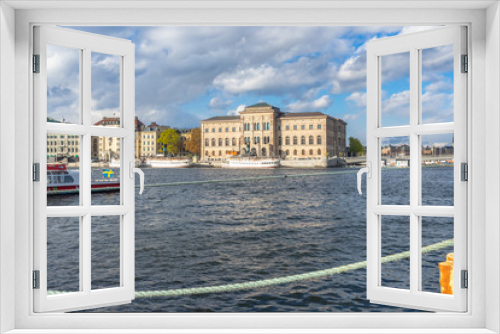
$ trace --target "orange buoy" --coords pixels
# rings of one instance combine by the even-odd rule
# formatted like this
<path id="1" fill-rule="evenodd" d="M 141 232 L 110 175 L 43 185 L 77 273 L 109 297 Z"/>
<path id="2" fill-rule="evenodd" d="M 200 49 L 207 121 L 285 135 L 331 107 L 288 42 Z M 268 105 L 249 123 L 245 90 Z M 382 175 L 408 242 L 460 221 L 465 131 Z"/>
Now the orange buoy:
<path id="1" fill-rule="evenodd" d="M 441 293 L 446 294 L 454 294 L 454 253 L 449 253 L 446 257 L 446 262 L 439 263 Z"/>

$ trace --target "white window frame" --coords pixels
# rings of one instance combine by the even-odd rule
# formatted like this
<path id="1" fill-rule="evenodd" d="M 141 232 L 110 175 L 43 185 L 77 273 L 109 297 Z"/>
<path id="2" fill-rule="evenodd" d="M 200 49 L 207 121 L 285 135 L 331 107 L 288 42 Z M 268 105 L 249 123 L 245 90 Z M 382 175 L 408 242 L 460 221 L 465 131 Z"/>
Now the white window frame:
<path id="1" fill-rule="evenodd" d="M 133 9 L 101 10 L 107 6 L 112 8 L 121 4 L 106 1 L 92 2 L 26 2 L 8 1 L 0 4 L 0 66 L 2 73 L 0 80 L 0 218 L 0 273 L 0 328 L 2 332 L 15 329 L 15 333 L 37 333 L 44 329 L 63 329 L 66 334 L 86 327 L 89 333 L 100 333 L 127 328 L 127 333 L 144 332 L 145 328 L 158 329 L 171 333 L 180 328 L 196 328 L 192 332 L 220 329 L 214 332 L 244 332 L 243 328 L 253 328 L 253 332 L 342 332 L 336 329 L 356 328 L 362 333 L 381 332 L 412 333 L 411 327 L 427 333 L 450 332 L 491 333 L 500 331 L 499 261 L 500 179 L 500 151 L 485 149 L 486 141 L 490 147 L 500 147 L 499 125 L 500 93 L 500 13 L 497 1 L 423 2 L 414 1 L 396 2 L 371 2 L 368 10 L 364 1 L 307 2 L 303 1 L 286 2 L 274 1 L 255 3 L 242 2 L 238 4 L 214 2 L 180 4 L 176 1 L 151 4 L 148 0 L 141 4 L 130 2 L 122 4 L 134 7 L 161 6 L 165 7 L 140 11 Z M 30 60 L 32 40 L 31 32 L 33 24 L 88 25 L 352 25 L 411 25 L 464 24 L 469 27 L 469 50 L 471 74 L 468 79 L 469 134 L 470 170 L 468 214 L 470 239 L 468 244 L 470 283 L 468 291 L 469 311 L 464 314 L 445 313 L 427 314 L 348 314 L 344 313 L 322 314 L 132 314 L 33 314 L 31 276 L 32 263 L 30 259 L 33 214 L 32 207 L 31 159 L 32 155 L 32 85 L 30 71 Z M 58 6 L 80 6 L 88 9 L 57 9 Z M 14 11 L 10 5 L 30 9 Z M 488 266 L 485 266 L 485 255 L 489 253 Z M 135 331 L 140 324 L 144 329 Z"/>

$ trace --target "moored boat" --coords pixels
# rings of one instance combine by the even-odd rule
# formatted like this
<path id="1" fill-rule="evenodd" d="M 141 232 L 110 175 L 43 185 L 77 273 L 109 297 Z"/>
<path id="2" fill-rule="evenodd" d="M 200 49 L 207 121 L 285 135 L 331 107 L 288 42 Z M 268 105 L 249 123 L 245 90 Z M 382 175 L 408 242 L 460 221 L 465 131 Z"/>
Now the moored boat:
<path id="1" fill-rule="evenodd" d="M 192 167 L 193 164 L 190 158 L 172 158 L 156 157 L 154 158 L 150 158 L 146 159 L 146 163 L 150 165 L 153 168 L 185 168 Z"/>
<path id="2" fill-rule="evenodd" d="M 228 159 L 224 162 L 222 162 L 221 167 L 224 168 L 239 168 L 243 169 L 244 168 L 251 169 L 274 168 L 278 168 L 280 165 L 280 158 L 248 157 L 234 157 Z"/>
<path id="3" fill-rule="evenodd" d="M 64 194 L 75 194 L 79 192 L 80 185 L 79 182 L 79 170 L 68 169 L 66 165 L 59 163 L 49 163 L 47 166 L 47 195 Z M 116 191 L 120 189 L 120 180 L 116 178 L 108 178 L 110 179 L 98 180 L 91 180 L 91 191 L 95 192 Z"/>

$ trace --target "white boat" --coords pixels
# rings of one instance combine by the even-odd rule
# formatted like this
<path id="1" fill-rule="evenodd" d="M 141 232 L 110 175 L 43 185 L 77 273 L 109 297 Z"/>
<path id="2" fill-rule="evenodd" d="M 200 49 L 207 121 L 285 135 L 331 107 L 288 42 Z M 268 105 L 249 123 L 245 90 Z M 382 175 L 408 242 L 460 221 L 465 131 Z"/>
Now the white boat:
<path id="1" fill-rule="evenodd" d="M 280 158 L 269 158 L 247 157 L 239 157 L 237 158 L 230 158 L 221 164 L 221 168 L 249 168 L 253 169 L 272 168 L 278 168 L 280 165 Z"/>
<path id="2" fill-rule="evenodd" d="M 187 168 L 192 166 L 193 164 L 190 158 L 170 158 L 156 157 L 154 158 L 150 158 L 146 159 L 146 163 L 150 165 L 153 168 Z"/>
<path id="3" fill-rule="evenodd" d="M 68 194 L 75 194 L 79 193 L 80 186 L 79 183 L 80 176 L 79 170 L 69 170 L 66 165 L 58 163 L 49 163 L 47 166 L 47 195 Z M 120 180 L 117 178 L 108 178 L 110 179 L 96 180 L 91 180 L 91 192 L 115 191 L 119 191 L 120 187 Z M 110 170 L 103 169 L 103 173 Z M 111 176 L 115 172 L 111 170 Z"/>

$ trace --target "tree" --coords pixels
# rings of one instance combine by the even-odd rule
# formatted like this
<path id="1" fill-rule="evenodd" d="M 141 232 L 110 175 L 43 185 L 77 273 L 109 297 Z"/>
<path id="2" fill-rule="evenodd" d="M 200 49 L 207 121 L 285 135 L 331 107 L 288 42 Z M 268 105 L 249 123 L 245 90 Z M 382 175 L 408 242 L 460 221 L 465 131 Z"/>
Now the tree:
<path id="1" fill-rule="evenodd" d="M 186 150 L 190 152 L 195 155 L 200 155 L 201 137 L 201 132 L 200 128 L 195 128 L 191 130 L 191 139 L 186 142 Z"/>
<path id="2" fill-rule="evenodd" d="M 362 154 L 364 152 L 364 148 L 359 139 L 351 137 L 349 137 L 349 145 L 350 151 L 358 154 Z"/>
<path id="3" fill-rule="evenodd" d="M 180 154 L 182 147 L 182 141 L 180 136 L 175 129 L 167 129 L 161 133 L 160 138 L 157 139 L 157 142 L 163 145 L 163 147 L 167 149 L 165 150 L 164 148 L 165 155 L 167 151 L 173 155 L 175 155 Z"/>

